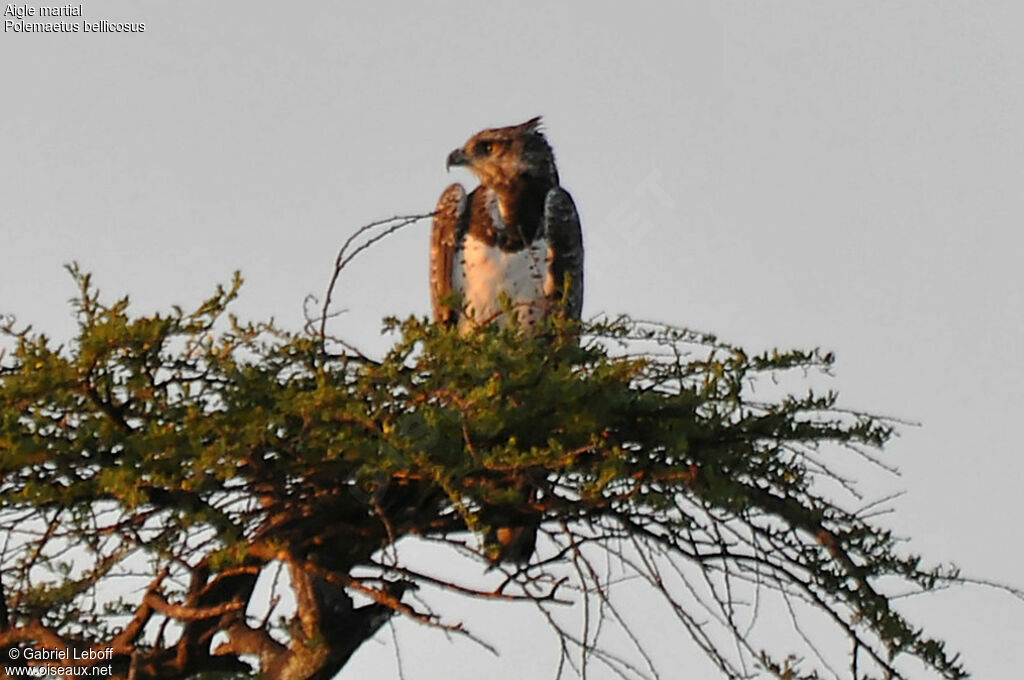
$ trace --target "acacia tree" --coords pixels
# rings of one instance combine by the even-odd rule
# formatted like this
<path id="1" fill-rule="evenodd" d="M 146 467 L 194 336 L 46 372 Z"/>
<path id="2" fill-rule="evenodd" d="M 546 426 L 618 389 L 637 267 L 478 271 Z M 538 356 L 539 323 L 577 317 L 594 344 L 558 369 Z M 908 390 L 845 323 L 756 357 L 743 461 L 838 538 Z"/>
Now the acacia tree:
<path id="1" fill-rule="evenodd" d="M 221 672 L 287 679 L 331 678 L 390 617 L 399 616 L 472 638 L 474 632 L 428 596 L 436 591 L 490 599 L 494 608 L 522 600 L 537 607 L 560 641 L 552 675 L 565 678 L 596 662 L 623 678 L 659 675 L 616 589 L 629 580 L 643 582 L 692 641 L 729 677 L 813 678 L 842 662 L 851 678 L 904 678 L 917 661 L 939 678 L 967 677 L 955 656 L 900 614 L 893 596 L 959 581 L 955 568 L 923 568 L 916 556 L 903 554 L 839 468 L 851 459 L 871 461 L 892 433 L 892 422 L 836 407 L 836 396 L 807 390 L 806 375 L 830 370 L 833 356 L 817 351 L 749 353 L 704 334 L 620 318 L 579 325 L 555 319 L 535 334 L 495 326 L 466 337 L 418 319 L 387 322 L 396 339 L 384 358 L 372 359 L 314 330 L 288 332 L 268 323 L 243 323 L 227 312 L 242 283 L 238 277 L 193 311 L 133 316 L 127 298 L 105 303 L 87 275 L 74 268 L 78 335 L 65 345 L 7 323 L 8 352 L 0 359 L 0 649 L 10 669 L 9 649 L 113 650 L 76 665 L 110 665 L 113 677 L 167 679 Z M 477 560 L 485 581 L 468 581 L 414 564 L 400 547 L 426 540 Z M 538 533 L 536 551 L 519 563 L 493 562 L 503 526 Z M 799 623 L 816 612 L 847 645 L 839 655 Z M 606 629 L 617 626 L 633 651 L 606 644 Z M 802 397 L 780 391 L 777 381 L 795 373 Z M 796 625 L 778 643 L 777 621 Z"/>

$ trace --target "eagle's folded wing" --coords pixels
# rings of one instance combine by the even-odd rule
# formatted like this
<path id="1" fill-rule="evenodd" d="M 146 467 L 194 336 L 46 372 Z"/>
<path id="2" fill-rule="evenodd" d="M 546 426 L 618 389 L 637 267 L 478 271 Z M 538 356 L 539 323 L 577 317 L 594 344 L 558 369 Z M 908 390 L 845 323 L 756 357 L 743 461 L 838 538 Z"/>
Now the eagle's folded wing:
<path id="1" fill-rule="evenodd" d="M 448 304 L 452 293 L 452 279 L 453 261 L 456 250 L 459 224 L 466 210 L 466 193 L 462 186 L 456 183 L 449 186 L 442 194 L 438 202 L 432 228 L 430 252 L 430 278 L 433 319 L 437 323 L 451 324 L 457 322 L 458 312 Z"/>
<path id="2" fill-rule="evenodd" d="M 566 298 L 566 314 L 573 319 L 579 319 L 582 311 L 583 295 L 583 247 L 580 223 L 574 203 L 569 193 L 558 185 L 549 190 L 546 196 L 544 210 L 544 230 L 549 242 L 552 273 L 554 281 L 554 290 L 550 297 L 556 305 Z M 568 286 L 567 294 L 564 286 Z"/>

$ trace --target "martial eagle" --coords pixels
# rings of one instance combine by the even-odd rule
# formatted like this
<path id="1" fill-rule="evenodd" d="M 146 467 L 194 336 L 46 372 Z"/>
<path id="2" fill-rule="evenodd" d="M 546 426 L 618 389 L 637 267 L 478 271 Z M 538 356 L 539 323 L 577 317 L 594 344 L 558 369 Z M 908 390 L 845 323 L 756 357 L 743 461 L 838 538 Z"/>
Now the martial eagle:
<path id="1" fill-rule="evenodd" d="M 460 184 L 452 184 L 441 194 L 434 217 L 430 254 L 431 293 L 434 321 L 457 325 L 463 332 L 503 317 L 503 294 L 508 296 L 519 322 L 527 325 L 563 307 L 568 317 L 579 320 L 583 297 L 583 247 L 579 220 L 571 195 L 560 186 L 553 152 L 540 128 L 539 116 L 520 125 L 482 130 L 448 156 L 446 167 L 465 166 L 475 174 L 481 184 L 468 194 Z M 453 307 L 452 299 L 462 300 L 462 307 Z"/>
<path id="2" fill-rule="evenodd" d="M 541 129 L 539 116 L 519 125 L 482 130 L 448 155 L 446 167 L 464 166 L 473 172 L 481 184 L 468 194 L 459 183 L 450 185 L 440 196 L 433 224 L 430 253 L 430 275 L 434 322 L 457 326 L 462 334 L 502 318 L 510 304 L 517 323 L 527 326 L 553 313 L 563 313 L 573 319 L 580 319 L 583 296 L 583 250 L 580 223 L 571 195 L 560 186 L 553 152 Z M 485 538 L 491 562 L 527 563 L 534 550 L 539 518 L 525 516 L 514 508 L 494 508 L 487 522 L 493 527 Z"/>

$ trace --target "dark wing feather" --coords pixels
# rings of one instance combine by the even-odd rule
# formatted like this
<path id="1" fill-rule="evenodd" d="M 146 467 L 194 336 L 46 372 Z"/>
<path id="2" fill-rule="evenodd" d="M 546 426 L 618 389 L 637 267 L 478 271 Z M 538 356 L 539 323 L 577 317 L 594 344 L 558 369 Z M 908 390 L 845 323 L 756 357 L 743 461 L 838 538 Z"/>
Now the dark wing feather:
<path id="1" fill-rule="evenodd" d="M 558 185 L 549 190 L 545 198 L 544 213 L 544 227 L 552 252 L 552 267 L 555 284 L 555 289 L 552 298 L 553 302 L 559 303 L 566 298 L 566 314 L 573 319 L 580 319 L 583 300 L 583 247 L 580 223 L 573 200 L 569 194 Z M 567 294 L 564 286 L 568 286 Z"/>
<path id="2" fill-rule="evenodd" d="M 447 304 L 452 294 L 452 267 L 459 239 L 460 225 L 466 213 L 466 193 L 463 187 L 458 183 L 450 185 L 442 194 L 437 205 L 432 227 L 430 253 L 430 275 L 431 297 L 433 318 L 436 323 L 451 324 L 457 322 L 457 311 Z"/>

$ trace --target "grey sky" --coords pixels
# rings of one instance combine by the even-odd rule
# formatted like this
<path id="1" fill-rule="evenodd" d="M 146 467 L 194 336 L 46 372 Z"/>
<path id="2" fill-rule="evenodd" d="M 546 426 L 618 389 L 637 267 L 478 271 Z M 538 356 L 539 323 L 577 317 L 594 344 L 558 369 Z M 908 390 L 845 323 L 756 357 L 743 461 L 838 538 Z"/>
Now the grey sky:
<path id="1" fill-rule="evenodd" d="M 336 248 L 353 229 L 372 219 L 430 210 L 446 183 L 472 178 L 443 170 L 445 155 L 478 129 L 544 115 L 563 180 L 579 206 L 588 253 L 586 314 L 625 312 L 700 328 L 749 347 L 821 345 L 839 354 L 837 387 L 846 405 L 917 421 L 888 452 L 905 476 L 865 493 L 907 489 L 888 521 L 931 561 L 956 560 L 969 574 L 1024 585 L 1019 421 L 1024 410 L 1024 277 L 1021 273 L 1024 157 L 1024 8 L 1015 2 L 686 2 L 669 11 L 665 4 L 581 3 L 382 3 L 122 2 L 85 3 L 86 18 L 147 23 L 145 34 L 1 35 L 3 136 L 0 161 L 0 309 L 65 339 L 73 326 L 66 301 L 73 291 L 60 265 L 78 259 L 109 296 L 130 292 L 140 311 L 197 301 L 238 267 L 248 280 L 238 311 L 299 327 L 303 295 L 322 292 Z M 425 223 L 380 244 L 343 276 L 340 305 L 349 309 L 334 330 L 379 351 L 379 318 L 427 311 Z M 1010 678 L 1024 630 L 1022 606 L 987 590 L 963 590 L 906 605 L 963 655 L 978 678 Z M 409 678 L 443 677 L 408 667 L 419 659 L 463 659 L 446 677 L 519 677 L 517 666 L 546 676 L 555 658 L 545 637 L 486 623 L 491 641 L 510 640 L 501 661 L 447 643 L 438 634 L 400 627 Z M 368 644 L 342 678 L 393 677 L 392 650 L 385 644 Z"/>

